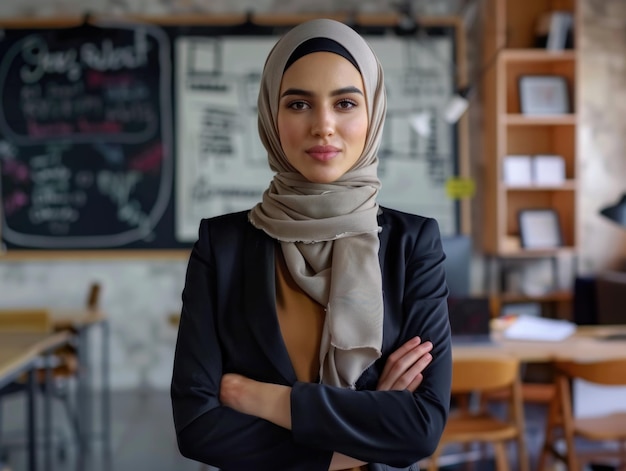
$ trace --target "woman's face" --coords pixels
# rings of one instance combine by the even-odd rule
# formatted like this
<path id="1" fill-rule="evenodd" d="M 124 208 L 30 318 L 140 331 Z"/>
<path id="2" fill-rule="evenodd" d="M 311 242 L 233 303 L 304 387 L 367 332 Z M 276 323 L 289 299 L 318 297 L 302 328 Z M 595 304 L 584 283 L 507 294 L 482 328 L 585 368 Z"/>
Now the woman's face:
<path id="1" fill-rule="evenodd" d="M 328 52 L 317 52 L 303 56 L 291 65 L 283 75 L 280 90 L 278 116 L 278 132 L 281 145 L 289 163 L 309 181 L 317 183 L 329 183 L 337 180 L 352 168 L 362 153 L 365 145 L 368 126 L 368 119 L 364 86 L 360 73 L 349 61 L 337 54 Z"/>

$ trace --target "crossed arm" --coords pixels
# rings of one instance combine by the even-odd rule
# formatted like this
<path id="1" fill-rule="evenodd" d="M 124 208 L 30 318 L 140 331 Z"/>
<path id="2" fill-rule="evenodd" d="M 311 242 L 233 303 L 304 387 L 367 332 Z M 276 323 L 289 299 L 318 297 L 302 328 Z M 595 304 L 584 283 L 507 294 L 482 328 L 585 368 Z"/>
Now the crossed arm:
<path id="1" fill-rule="evenodd" d="M 291 430 L 291 396 L 292 388 L 288 386 L 256 381 L 241 375 L 229 373 L 222 377 L 220 388 L 220 403 L 237 411 L 264 419 L 286 429 Z M 388 357 L 376 389 L 380 391 L 399 390 L 408 390 L 413 393 L 422 382 L 424 370 L 432 360 L 430 352 L 433 346 L 431 342 L 422 342 L 419 337 L 413 337 Z M 336 452 L 333 455 L 329 470 L 338 470 L 364 465 L 364 462 Z"/>

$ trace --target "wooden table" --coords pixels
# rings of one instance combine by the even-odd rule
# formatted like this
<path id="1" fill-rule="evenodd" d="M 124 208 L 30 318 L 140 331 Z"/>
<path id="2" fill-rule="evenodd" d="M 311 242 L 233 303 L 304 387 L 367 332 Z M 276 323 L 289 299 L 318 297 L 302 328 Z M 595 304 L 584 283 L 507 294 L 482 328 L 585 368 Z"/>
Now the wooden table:
<path id="1" fill-rule="evenodd" d="M 37 469 L 36 440 L 36 422 L 35 403 L 36 381 L 34 373 L 35 369 L 40 366 L 40 359 L 51 351 L 69 342 L 71 337 L 70 332 L 57 332 L 52 334 L 17 332 L 0 332 L 0 389 L 28 372 L 27 428 L 28 444 L 29 470 L 33 471 Z M 45 431 L 50 432 L 51 410 L 48 393 L 46 397 L 44 412 L 45 422 Z M 50 450 L 47 445 L 46 450 L 47 463 L 50 462 Z M 50 444 L 50 437 L 46 437 L 46 443 Z M 50 385 L 46 384 L 48 390 Z M 48 380 L 50 375 L 46 375 Z"/>
<path id="2" fill-rule="evenodd" d="M 103 323 L 107 320 L 106 314 L 100 310 L 82 309 L 52 309 L 49 310 L 54 328 L 58 330 L 63 329 L 75 329 L 87 327 Z"/>
<path id="3" fill-rule="evenodd" d="M 526 363 L 548 363 L 557 359 L 587 361 L 626 357 L 626 325 L 617 325 L 615 326 L 579 326 L 573 335 L 561 341 L 530 341 L 505 339 L 501 332 L 492 332 L 492 338 L 494 343 L 490 345 L 452 345 L 453 358 L 472 358 L 497 355 L 513 356 Z M 624 334 L 621 339 L 610 340 L 606 337 L 617 334 Z"/>

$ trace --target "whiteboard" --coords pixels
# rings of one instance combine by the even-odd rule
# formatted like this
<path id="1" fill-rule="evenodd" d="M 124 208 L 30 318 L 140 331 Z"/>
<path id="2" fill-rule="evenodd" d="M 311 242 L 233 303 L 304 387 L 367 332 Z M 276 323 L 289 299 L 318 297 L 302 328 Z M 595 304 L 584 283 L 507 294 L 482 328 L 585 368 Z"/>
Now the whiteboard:
<path id="1" fill-rule="evenodd" d="M 247 209 L 259 202 L 273 175 L 268 166 L 267 155 L 258 135 L 256 103 L 263 63 L 278 37 L 272 36 L 180 36 L 175 39 L 176 155 L 176 238 L 183 243 L 196 240 L 200 219 Z M 371 35 L 366 38 L 383 64 L 388 100 L 388 111 L 379 156 L 379 174 L 382 184 L 378 200 L 381 205 L 437 219 L 443 236 L 459 233 L 456 201 L 448 197 L 445 190 L 446 181 L 455 175 L 457 166 L 456 127 L 443 120 L 443 112 L 454 91 L 454 42 L 451 36 L 404 37 Z"/>

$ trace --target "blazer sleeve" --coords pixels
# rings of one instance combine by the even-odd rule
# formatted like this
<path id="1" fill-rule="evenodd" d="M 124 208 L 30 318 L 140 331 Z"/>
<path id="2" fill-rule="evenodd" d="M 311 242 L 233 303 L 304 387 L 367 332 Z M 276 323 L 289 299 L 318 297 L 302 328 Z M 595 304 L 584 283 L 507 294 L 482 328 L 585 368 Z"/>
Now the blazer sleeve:
<path id="1" fill-rule="evenodd" d="M 222 471 L 241 470 L 327 470 L 332 456 L 331 451 L 312 448 L 309 444 L 295 443 L 291 432 L 268 422 L 236 411 L 219 403 L 219 391 L 222 374 L 222 357 L 220 349 L 220 340 L 216 329 L 214 311 L 216 304 L 215 261 L 214 250 L 209 239 L 208 221 L 204 220 L 200 228 L 200 236 L 193 248 L 188 264 L 182 298 L 183 304 L 175 352 L 171 388 L 171 396 L 174 420 L 179 450 L 185 457 L 219 467 Z"/>
<path id="2" fill-rule="evenodd" d="M 391 466 L 406 467 L 432 454 L 438 445 L 449 411 L 451 379 L 451 342 L 446 300 L 448 294 L 443 264 L 444 257 L 438 226 L 434 219 L 425 219 L 406 264 L 403 287 L 402 313 L 392 315 L 401 319 L 399 346 L 417 334 L 433 343 L 433 360 L 424 373 L 424 380 L 414 393 L 407 391 L 387 391 L 349 390 L 320 384 L 296 383 L 291 394 L 293 434 L 297 442 L 334 450 L 370 463 L 383 463 Z M 386 356 L 379 360 L 381 371 Z"/>

